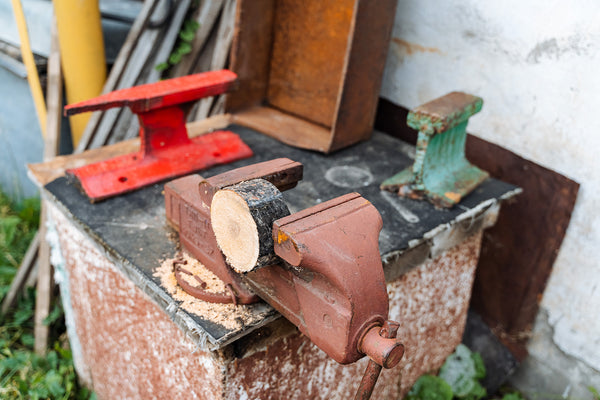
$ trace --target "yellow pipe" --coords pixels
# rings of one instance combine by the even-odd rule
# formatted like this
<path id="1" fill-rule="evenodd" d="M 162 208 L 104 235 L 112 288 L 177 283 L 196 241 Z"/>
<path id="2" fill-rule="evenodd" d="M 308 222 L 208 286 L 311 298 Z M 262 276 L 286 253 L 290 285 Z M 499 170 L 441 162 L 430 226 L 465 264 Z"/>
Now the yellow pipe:
<path id="1" fill-rule="evenodd" d="M 12 0 L 12 4 L 21 44 L 21 54 L 26 68 L 28 81 L 32 95 L 42 134 L 45 139 L 46 134 L 46 108 L 43 93 L 34 59 L 30 46 L 26 22 L 22 7 L 20 0 Z"/>
<path id="2" fill-rule="evenodd" d="M 53 0 L 57 23 L 63 74 L 68 102 L 73 103 L 89 99 L 101 94 L 106 77 L 106 66 L 100 14 L 98 0 Z M 91 113 L 85 113 L 70 117 L 71 129 L 74 147 L 78 143 L 84 131 Z"/>

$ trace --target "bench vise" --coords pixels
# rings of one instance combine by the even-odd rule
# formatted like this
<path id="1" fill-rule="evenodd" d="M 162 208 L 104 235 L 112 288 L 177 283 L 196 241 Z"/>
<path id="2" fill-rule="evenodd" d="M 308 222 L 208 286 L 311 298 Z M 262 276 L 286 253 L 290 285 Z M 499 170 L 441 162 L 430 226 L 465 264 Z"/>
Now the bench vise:
<path id="1" fill-rule="evenodd" d="M 197 176 L 178 179 L 165 186 L 166 211 L 169 222 L 179 230 L 182 246 L 218 276 L 231 286 L 239 302 L 256 301 L 255 294 L 271 305 L 293 323 L 321 349 L 338 362 L 344 364 L 355 362 L 367 354 L 372 361 L 360 387 L 365 393 L 374 386 L 381 367 L 392 368 L 403 357 L 404 347 L 395 337 L 399 324 L 387 320 L 389 304 L 378 244 L 382 221 L 380 214 L 372 204 L 357 193 L 352 193 L 330 200 L 291 215 L 280 191 L 295 187 L 302 176 L 302 165 L 287 159 L 279 159 L 245 167 L 206 179 Z M 224 293 L 223 300 L 231 297 Z"/>

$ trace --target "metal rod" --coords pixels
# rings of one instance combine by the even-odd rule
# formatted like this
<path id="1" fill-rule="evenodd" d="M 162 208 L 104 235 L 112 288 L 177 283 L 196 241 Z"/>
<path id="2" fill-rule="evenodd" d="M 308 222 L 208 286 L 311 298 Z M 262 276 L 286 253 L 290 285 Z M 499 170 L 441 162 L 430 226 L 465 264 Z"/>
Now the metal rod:
<path id="1" fill-rule="evenodd" d="M 356 400 L 369 400 L 371 396 L 382 369 L 382 366 L 378 364 L 371 359 L 368 364 L 354 399 Z M 395 338 L 400 324 L 392 321 L 386 320 L 383 325 L 379 333 L 381 337 L 388 338 Z"/>

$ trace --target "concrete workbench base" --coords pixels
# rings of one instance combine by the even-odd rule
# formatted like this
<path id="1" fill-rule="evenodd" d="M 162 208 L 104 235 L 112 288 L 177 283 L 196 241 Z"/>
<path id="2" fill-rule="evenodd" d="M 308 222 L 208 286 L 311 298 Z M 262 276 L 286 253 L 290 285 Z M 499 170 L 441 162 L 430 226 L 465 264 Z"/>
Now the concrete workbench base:
<path id="1" fill-rule="evenodd" d="M 199 348 L 172 321 L 167 313 L 121 272 L 109 258 L 60 211 L 52 206 L 49 213 L 55 223 L 68 277 L 66 284 L 71 302 L 64 307 L 72 312 L 75 328 L 70 332 L 81 345 L 81 355 L 73 355 L 79 360 L 78 372 L 83 382 L 94 389 L 100 399 L 345 399 L 353 397 L 366 365 L 366 358 L 352 365 L 340 365 L 330 359 L 286 321 L 280 319 L 217 351 Z M 406 354 L 399 367 L 382 372 L 373 399 L 397 399 L 404 394 L 421 374 L 437 369 L 461 341 L 480 246 L 481 230 L 460 244 L 415 268 L 388 284 L 390 300 L 390 318 L 401 323 L 398 335 L 406 346 Z"/>

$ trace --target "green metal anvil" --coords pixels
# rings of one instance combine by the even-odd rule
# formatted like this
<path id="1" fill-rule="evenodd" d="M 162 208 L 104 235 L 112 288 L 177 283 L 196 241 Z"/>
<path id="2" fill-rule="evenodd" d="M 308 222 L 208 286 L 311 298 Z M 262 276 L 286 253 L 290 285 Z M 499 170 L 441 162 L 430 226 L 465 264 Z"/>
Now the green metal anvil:
<path id="1" fill-rule="evenodd" d="M 453 92 L 417 107 L 409 112 L 407 119 L 408 126 L 419 131 L 414 164 L 383 182 L 380 188 L 397 193 L 401 196 L 416 199 L 426 198 L 437 207 L 449 208 L 460 202 L 462 198 L 472 191 L 490 175 L 471 164 L 465 157 L 466 129 L 469 118 L 481 110 L 483 102 L 481 98 L 461 92 Z"/>

